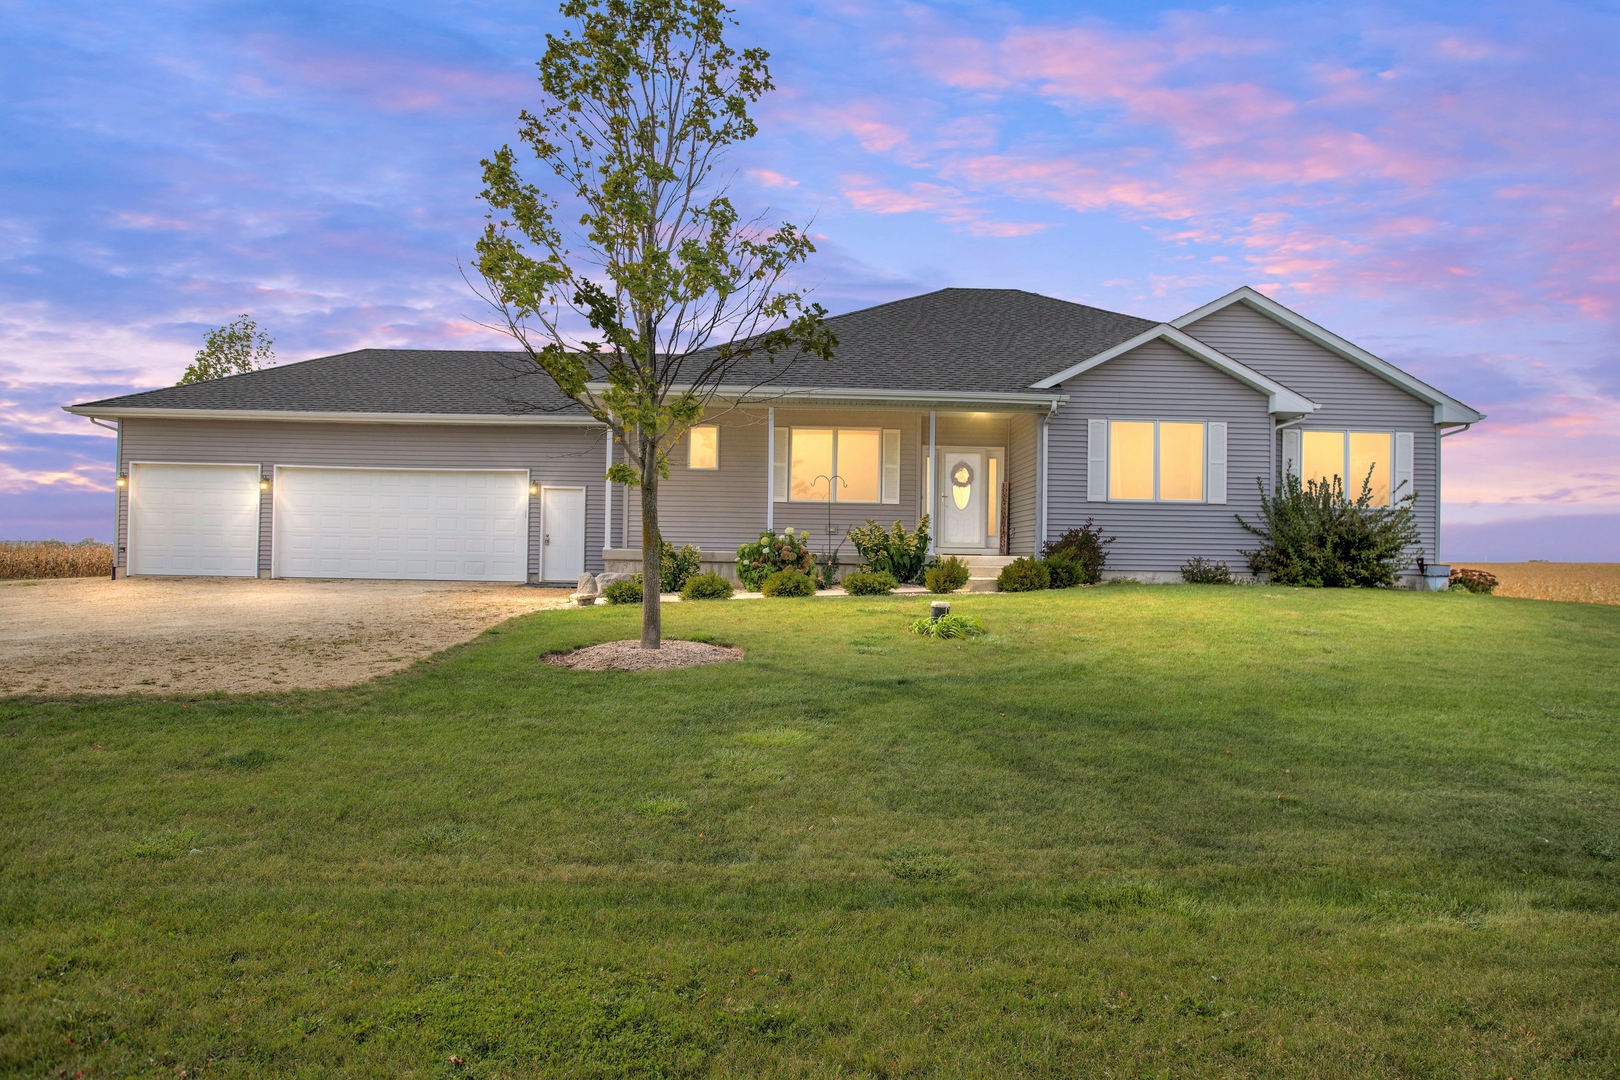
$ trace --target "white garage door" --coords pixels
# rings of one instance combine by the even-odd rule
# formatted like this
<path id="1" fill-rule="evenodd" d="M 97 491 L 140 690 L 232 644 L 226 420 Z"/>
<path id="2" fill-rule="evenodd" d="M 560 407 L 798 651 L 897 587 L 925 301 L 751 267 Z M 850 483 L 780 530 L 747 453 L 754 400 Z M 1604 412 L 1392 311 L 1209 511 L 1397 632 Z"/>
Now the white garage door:
<path id="1" fill-rule="evenodd" d="M 260 508 L 259 467 L 255 465 L 134 464 L 130 466 L 128 566 L 132 574 L 191 576 L 257 576 Z"/>
<path id="2" fill-rule="evenodd" d="M 279 467 L 275 475 L 275 560 L 277 576 L 289 577 L 509 581 L 527 581 L 528 519 L 528 477 L 525 471 L 450 471 Z"/>

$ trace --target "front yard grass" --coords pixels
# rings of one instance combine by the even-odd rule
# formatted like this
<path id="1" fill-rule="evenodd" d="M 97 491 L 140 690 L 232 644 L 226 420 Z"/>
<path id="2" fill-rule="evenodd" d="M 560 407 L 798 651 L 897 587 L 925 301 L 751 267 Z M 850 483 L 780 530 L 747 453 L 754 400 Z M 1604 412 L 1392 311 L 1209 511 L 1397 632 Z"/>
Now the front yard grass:
<path id="1" fill-rule="evenodd" d="M 666 633 L 744 647 L 746 662 L 653 673 L 584 673 L 540 664 L 542 652 L 634 636 L 638 611 L 606 608 L 528 615 L 394 677 L 354 689 L 248 697 L 0 700 L 0 1069 L 9 1075 L 744 1076 L 1601 1077 L 1620 1072 L 1620 609 L 1466 595 L 1116 586 L 1054 593 L 952 598 L 991 632 L 968 641 L 926 641 L 906 632 L 927 597 L 670 605 Z"/>

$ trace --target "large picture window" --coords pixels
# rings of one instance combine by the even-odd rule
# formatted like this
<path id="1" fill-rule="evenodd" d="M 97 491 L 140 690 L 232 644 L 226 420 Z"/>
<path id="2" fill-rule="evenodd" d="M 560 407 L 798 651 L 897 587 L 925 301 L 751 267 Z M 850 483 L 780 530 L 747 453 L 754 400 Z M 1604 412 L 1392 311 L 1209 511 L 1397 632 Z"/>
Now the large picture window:
<path id="1" fill-rule="evenodd" d="M 1387 506 L 1391 504 L 1391 482 L 1394 438 L 1392 432 L 1308 431 L 1301 432 L 1301 481 L 1328 481 L 1335 476 L 1342 479 L 1348 498 L 1358 499 L 1364 480 L 1370 483 L 1372 505 Z"/>
<path id="2" fill-rule="evenodd" d="M 1113 500 L 1184 502 L 1202 502 L 1205 498 L 1205 424 L 1198 422 L 1142 421 L 1116 421 L 1108 422 L 1108 499 Z"/>
<path id="3" fill-rule="evenodd" d="M 795 428 L 777 431 L 780 441 L 787 444 L 787 497 L 788 501 L 872 503 L 898 503 L 900 431 L 871 428 Z"/>

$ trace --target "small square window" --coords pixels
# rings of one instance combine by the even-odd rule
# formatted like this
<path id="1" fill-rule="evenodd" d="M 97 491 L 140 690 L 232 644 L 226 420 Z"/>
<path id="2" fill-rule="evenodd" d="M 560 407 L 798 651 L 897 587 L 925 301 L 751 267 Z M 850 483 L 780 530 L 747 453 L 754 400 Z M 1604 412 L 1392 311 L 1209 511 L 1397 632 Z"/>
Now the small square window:
<path id="1" fill-rule="evenodd" d="M 718 426 L 708 425 L 691 428 L 688 437 L 689 456 L 688 467 L 692 469 L 714 470 L 718 469 Z"/>

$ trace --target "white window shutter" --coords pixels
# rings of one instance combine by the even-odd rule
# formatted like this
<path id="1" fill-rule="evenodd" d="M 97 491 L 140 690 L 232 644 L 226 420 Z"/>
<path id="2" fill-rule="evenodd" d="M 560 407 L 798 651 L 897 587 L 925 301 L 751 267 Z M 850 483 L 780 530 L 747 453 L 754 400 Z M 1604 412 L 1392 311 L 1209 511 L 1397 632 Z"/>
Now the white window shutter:
<path id="1" fill-rule="evenodd" d="M 1283 476 L 1292 475 L 1297 478 L 1301 477 L 1302 471 L 1302 435 L 1300 430 L 1296 428 L 1288 428 L 1283 431 Z"/>
<path id="2" fill-rule="evenodd" d="M 1107 455 L 1108 421 L 1104 419 L 1088 419 L 1088 452 L 1087 501 L 1106 501 Z"/>
<path id="3" fill-rule="evenodd" d="M 897 504 L 900 499 L 900 459 L 901 431 L 897 429 L 883 429 L 882 434 L 882 456 L 881 501 L 886 504 Z"/>
<path id="4" fill-rule="evenodd" d="M 1209 422 L 1206 426 L 1207 454 L 1206 458 L 1207 472 L 1206 502 L 1213 504 L 1226 504 L 1227 497 L 1227 422 Z"/>
<path id="5" fill-rule="evenodd" d="M 773 497 L 775 501 L 787 501 L 789 476 L 790 429 L 786 427 L 778 427 L 774 430 Z"/>
<path id="6" fill-rule="evenodd" d="M 1394 466 L 1392 476 L 1392 501 L 1396 502 L 1412 494 L 1414 490 L 1414 432 L 1394 432 Z"/>

